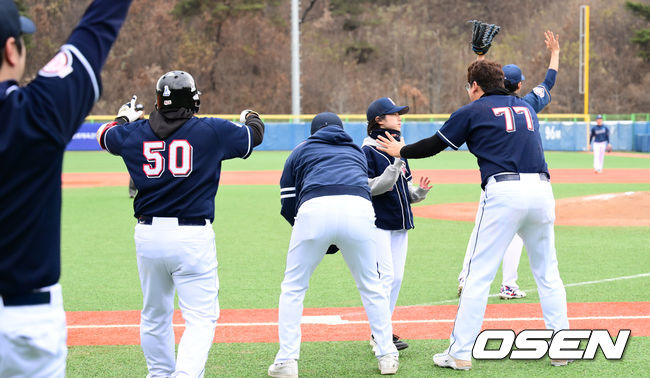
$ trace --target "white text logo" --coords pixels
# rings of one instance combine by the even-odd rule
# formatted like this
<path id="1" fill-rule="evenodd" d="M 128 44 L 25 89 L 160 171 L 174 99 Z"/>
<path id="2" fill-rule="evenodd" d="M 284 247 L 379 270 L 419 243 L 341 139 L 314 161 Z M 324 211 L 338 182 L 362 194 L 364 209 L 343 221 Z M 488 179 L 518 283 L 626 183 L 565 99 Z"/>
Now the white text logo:
<path id="1" fill-rule="evenodd" d="M 511 360 L 534 360 L 539 359 L 548 354 L 551 359 L 565 360 L 593 359 L 599 346 L 607 360 L 620 360 L 623 354 L 631 333 L 629 329 L 619 330 L 615 343 L 607 330 L 561 330 L 554 334 L 552 330 L 523 330 L 517 336 L 513 330 L 486 330 L 480 333 L 475 342 L 472 352 L 473 357 L 478 360 L 497 360 L 504 359 L 509 355 Z M 488 340 L 500 341 L 499 349 L 487 349 Z M 588 340 L 584 349 L 579 348 L 581 340 Z M 513 350 L 513 346 L 518 349 Z"/>

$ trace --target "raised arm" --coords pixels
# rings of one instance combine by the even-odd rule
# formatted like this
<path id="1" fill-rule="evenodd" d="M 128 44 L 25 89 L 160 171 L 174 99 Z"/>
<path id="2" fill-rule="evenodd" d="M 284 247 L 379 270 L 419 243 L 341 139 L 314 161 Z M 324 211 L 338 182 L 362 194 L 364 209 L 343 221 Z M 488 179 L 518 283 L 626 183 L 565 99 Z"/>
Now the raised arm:
<path id="1" fill-rule="evenodd" d="M 547 30 L 545 33 L 545 43 L 548 50 L 551 51 L 551 56 L 549 65 L 549 69 L 554 69 L 552 70 L 558 71 L 559 65 L 559 58 L 560 50 L 559 39 L 559 35 L 555 34 L 552 32 Z"/>
<path id="2" fill-rule="evenodd" d="M 126 17 L 131 0 L 95 0 L 88 7 L 84 15 L 56 56 L 39 71 L 38 75 L 26 88 L 38 104 L 31 111 L 37 119 L 48 120 L 42 123 L 44 131 L 63 145 L 67 144 L 101 94 L 101 70 L 112 46 Z"/>

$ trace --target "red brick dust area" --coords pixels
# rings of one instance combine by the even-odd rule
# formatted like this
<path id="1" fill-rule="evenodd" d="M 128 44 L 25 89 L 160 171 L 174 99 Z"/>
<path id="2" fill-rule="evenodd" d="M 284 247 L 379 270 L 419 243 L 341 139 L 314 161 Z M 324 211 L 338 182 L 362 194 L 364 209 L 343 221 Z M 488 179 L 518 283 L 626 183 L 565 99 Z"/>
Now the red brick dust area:
<path id="1" fill-rule="evenodd" d="M 589 226 L 650 226 L 650 192 L 625 192 L 593 195 L 581 197 L 558 199 L 556 203 L 556 225 Z M 451 203 L 434 205 L 414 207 L 413 211 L 416 216 L 447 220 L 462 221 L 474 221 L 479 203 Z"/>
<path id="2" fill-rule="evenodd" d="M 102 311 L 98 312 L 68 312 L 68 345 L 136 345 L 140 343 L 139 332 L 140 311 Z M 574 329 L 607 329 L 611 336 L 616 336 L 621 329 L 631 329 L 631 336 L 650 336 L 650 302 L 609 302 L 605 303 L 568 303 L 569 326 Z M 343 341 L 368 340 L 371 331 L 363 308 L 355 307 L 339 308 L 306 308 L 303 314 L 302 341 Z M 217 324 L 214 343 L 278 342 L 277 320 L 278 309 L 224 309 Z M 455 304 L 434 306 L 411 306 L 397 307 L 393 316 L 393 331 L 405 339 L 445 339 L 450 336 L 457 308 Z M 482 329 L 512 329 L 517 333 L 525 329 L 545 329 L 539 303 L 508 303 L 504 304 L 488 304 Z M 184 329 L 182 315 L 176 309 L 173 320 L 177 343 Z"/>

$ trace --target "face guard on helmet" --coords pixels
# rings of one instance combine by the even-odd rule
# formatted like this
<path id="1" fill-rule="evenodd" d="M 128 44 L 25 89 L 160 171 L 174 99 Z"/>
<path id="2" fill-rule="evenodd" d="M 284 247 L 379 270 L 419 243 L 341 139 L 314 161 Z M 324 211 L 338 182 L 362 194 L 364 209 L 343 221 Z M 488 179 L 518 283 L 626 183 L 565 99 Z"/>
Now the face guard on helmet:
<path id="1" fill-rule="evenodd" d="M 171 71 L 161 76 L 156 85 L 156 106 L 158 110 L 186 108 L 195 113 L 199 111 L 200 101 L 199 97 L 201 93 L 196 88 L 195 81 L 189 73 L 182 71 Z"/>

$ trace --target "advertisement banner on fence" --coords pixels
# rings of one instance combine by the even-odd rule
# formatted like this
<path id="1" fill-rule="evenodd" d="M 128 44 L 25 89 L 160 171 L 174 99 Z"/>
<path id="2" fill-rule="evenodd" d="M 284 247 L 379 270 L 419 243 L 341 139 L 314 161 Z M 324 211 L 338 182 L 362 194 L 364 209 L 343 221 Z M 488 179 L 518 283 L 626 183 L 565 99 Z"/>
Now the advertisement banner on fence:
<path id="1" fill-rule="evenodd" d="M 569 151 L 586 151 L 588 134 L 584 122 L 542 122 L 540 124 L 540 134 L 544 150 Z M 616 151 L 650 151 L 650 122 L 613 121 L 604 123 L 610 129 L 610 142 Z M 310 135 L 309 123 L 266 123 L 264 142 L 255 150 L 291 150 Z M 68 145 L 67 150 L 101 150 L 95 138 L 95 134 L 101 123 L 84 123 Z M 408 144 L 431 136 L 442 126 L 444 122 L 407 122 L 402 127 L 402 134 Z M 367 124 L 363 122 L 346 122 L 344 128 L 357 144 L 361 145 L 366 135 Z M 467 149 L 464 144 L 461 149 Z"/>

